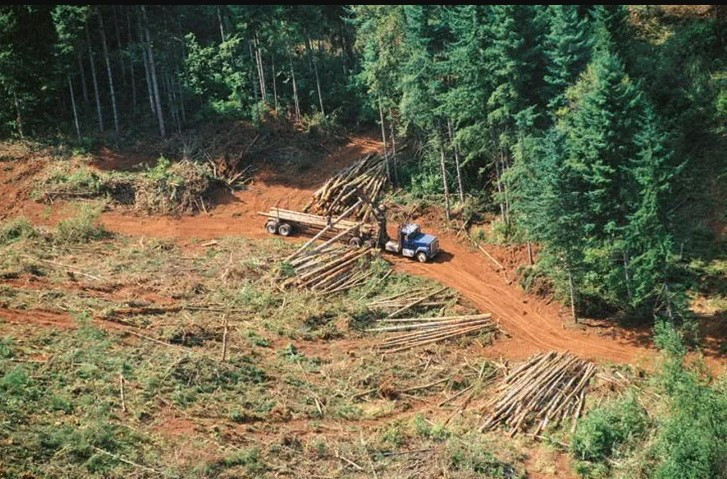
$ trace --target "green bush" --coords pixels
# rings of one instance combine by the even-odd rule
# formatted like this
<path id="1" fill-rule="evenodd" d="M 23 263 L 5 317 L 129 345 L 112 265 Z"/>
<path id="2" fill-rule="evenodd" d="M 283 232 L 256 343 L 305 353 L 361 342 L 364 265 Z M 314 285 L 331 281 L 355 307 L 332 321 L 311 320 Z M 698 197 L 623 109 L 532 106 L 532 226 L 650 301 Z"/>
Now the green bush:
<path id="1" fill-rule="evenodd" d="M 644 408 L 631 396 L 623 400 L 592 410 L 589 414 L 579 421 L 571 442 L 571 452 L 574 457 L 579 460 L 597 464 L 605 461 L 615 455 L 619 447 L 628 443 L 638 436 L 643 434 L 648 424 L 648 419 Z M 581 464 L 578 468 L 578 473 L 585 477 L 594 477 L 590 472 L 594 464 Z"/>
<path id="2" fill-rule="evenodd" d="M 98 224 L 99 211 L 87 205 L 83 205 L 80 210 L 77 216 L 64 220 L 60 221 L 57 226 L 54 238 L 55 242 L 61 244 L 87 243 L 94 240 L 104 239 L 109 236 L 109 233 L 102 225 Z"/>
<path id="3" fill-rule="evenodd" d="M 683 345 L 680 332 L 668 323 L 663 322 L 655 326 L 655 342 L 666 354 L 666 360 L 660 379 L 661 385 L 668 396 L 669 414 L 664 418 L 659 430 L 656 443 L 653 448 L 653 456 L 662 458 L 655 468 L 653 477 L 657 479 L 694 479 L 723 478 L 727 477 L 727 383 L 724 379 L 718 384 L 710 384 L 709 377 L 705 382 L 699 370 L 691 370 L 684 367 L 683 359 L 686 351 Z"/>
<path id="4" fill-rule="evenodd" d="M 26 218 L 22 217 L 19 217 L 3 223 L 0 227 L 0 245 L 4 245 L 26 238 L 31 238 L 37 236 L 38 232 Z"/>

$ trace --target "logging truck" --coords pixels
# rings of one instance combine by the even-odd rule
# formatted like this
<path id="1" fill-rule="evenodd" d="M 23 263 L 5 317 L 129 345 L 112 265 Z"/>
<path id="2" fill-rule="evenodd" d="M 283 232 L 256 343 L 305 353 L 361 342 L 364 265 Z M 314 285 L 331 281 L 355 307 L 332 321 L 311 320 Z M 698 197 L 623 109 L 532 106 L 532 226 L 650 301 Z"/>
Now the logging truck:
<path id="1" fill-rule="evenodd" d="M 345 242 L 353 246 L 379 247 L 389 252 L 407 257 L 414 258 L 423 263 L 433 259 L 439 252 L 439 243 L 437 238 L 432 235 L 422 233 L 419 226 L 413 223 L 400 225 L 397 231 L 397 237 L 392 240 L 387 236 L 385 217 L 382 212 L 376 215 L 379 222 L 375 225 L 343 219 L 347 212 L 335 219 L 328 217 L 277 208 L 272 208 L 267 212 L 258 212 L 258 214 L 267 217 L 264 227 L 269 234 L 278 234 L 282 236 L 288 236 L 297 231 L 315 235 L 311 241 L 324 237 Z"/>

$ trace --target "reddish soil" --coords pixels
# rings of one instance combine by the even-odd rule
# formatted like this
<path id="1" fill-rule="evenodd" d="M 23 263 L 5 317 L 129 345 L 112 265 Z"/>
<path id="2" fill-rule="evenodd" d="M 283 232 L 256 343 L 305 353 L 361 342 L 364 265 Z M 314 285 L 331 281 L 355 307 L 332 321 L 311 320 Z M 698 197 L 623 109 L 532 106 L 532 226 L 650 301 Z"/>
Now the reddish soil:
<path id="1" fill-rule="evenodd" d="M 61 329 L 73 328 L 77 326 L 75 322 L 65 313 L 53 311 L 36 310 L 24 310 L 5 308 L 0 308 L 0 323 L 7 322 L 23 326 L 30 325 L 39 325 Z"/>

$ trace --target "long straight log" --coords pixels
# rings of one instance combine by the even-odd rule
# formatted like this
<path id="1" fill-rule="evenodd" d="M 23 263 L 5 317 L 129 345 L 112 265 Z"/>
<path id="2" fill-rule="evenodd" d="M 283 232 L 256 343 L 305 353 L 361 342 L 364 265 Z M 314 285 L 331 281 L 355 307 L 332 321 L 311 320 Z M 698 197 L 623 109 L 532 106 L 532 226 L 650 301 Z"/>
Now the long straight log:
<path id="1" fill-rule="evenodd" d="M 458 325 L 454 327 L 448 327 L 436 330 L 420 331 L 414 333 L 410 333 L 406 335 L 402 335 L 389 341 L 384 342 L 379 346 L 383 348 L 394 346 L 403 343 L 407 343 L 415 340 L 419 340 L 426 337 L 434 337 L 443 334 L 447 334 L 453 331 L 472 328 L 485 329 L 496 331 L 496 329 L 493 325 L 486 323 L 481 324 L 465 326 Z"/>
<path id="2" fill-rule="evenodd" d="M 420 303 L 446 290 L 446 287 L 443 287 L 427 295 L 400 308 L 394 312 L 388 315 L 387 318 L 388 319 L 392 318 L 400 313 L 410 309 Z"/>
<path id="3" fill-rule="evenodd" d="M 402 318 L 384 319 L 377 321 L 384 323 L 418 322 L 437 321 L 445 321 L 461 319 L 465 320 L 468 319 L 481 319 L 490 318 L 492 314 L 486 313 L 475 315 L 450 316 L 438 317 L 424 317 Z"/>
<path id="4" fill-rule="evenodd" d="M 389 350 L 384 350 L 383 353 L 392 353 L 404 351 L 416 347 L 434 343 L 447 339 L 464 335 L 472 333 L 477 331 L 482 328 L 477 327 L 454 332 L 450 334 L 439 338 L 431 339 L 415 343 L 398 348 Z"/>
<path id="5" fill-rule="evenodd" d="M 400 325 L 368 329 L 365 331 L 370 332 L 397 331 L 415 329 L 425 329 L 440 328 L 444 325 L 448 325 L 455 324 L 462 325 L 491 322 L 488 318 L 475 318 L 477 317 L 469 319 L 456 319 L 444 321 L 422 322 Z"/>

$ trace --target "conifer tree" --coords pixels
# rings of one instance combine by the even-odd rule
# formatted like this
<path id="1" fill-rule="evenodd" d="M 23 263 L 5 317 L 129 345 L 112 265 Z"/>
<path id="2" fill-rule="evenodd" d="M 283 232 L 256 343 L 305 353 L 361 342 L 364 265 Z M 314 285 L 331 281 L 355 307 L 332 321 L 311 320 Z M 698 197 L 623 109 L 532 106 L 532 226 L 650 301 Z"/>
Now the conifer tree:
<path id="1" fill-rule="evenodd" d="M 590 39 L 587 21 L 579 17 L 577 5 L 549 5 L 547 9 L 547 14 L 549 29 L 545 39 L 545 46 L 544 51 L 547 62 L 545 80 L 547 84 L 548 107 L 551 113 L 556 113 L 565 106 L 565 89 L 574 84 L 578 76 L 584 69 L 589 60 L 590 52 Z"/>

